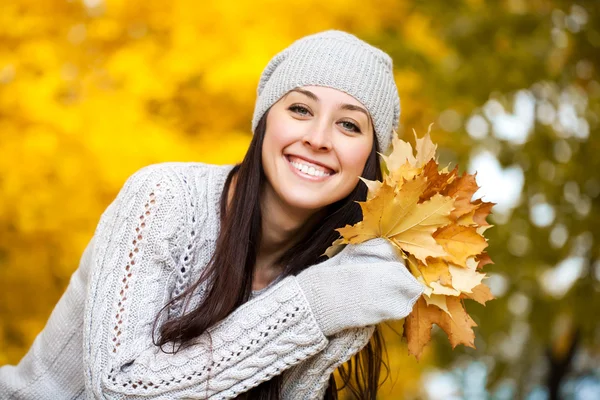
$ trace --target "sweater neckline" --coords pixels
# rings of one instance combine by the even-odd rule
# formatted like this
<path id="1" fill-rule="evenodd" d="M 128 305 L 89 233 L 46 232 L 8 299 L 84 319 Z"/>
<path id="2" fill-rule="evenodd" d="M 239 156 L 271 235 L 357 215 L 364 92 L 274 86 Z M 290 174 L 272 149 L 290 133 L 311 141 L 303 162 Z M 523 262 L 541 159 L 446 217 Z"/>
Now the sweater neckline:
<path id="1" fill-rule="evenodd" d="M 257 296 L 261 294 L 274 285 L 282 279 L 283 275 L 283 273 L 281 273 L 272 281 L 266 286 L 264 288 L 257 290 L 253 290 L 251 293 L 251 297 Z"/>

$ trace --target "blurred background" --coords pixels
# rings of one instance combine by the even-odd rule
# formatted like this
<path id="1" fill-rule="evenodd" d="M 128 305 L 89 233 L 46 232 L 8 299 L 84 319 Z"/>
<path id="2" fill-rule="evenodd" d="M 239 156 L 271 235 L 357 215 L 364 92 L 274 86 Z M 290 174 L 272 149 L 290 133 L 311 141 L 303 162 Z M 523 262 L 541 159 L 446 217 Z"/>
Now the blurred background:
<path id="1" fill-rule="evenodd" d="M 459 164 L 460 171 L 477 172 L 480 197 L 497 203 L 488 221 L 496 226 L 486 232 L 493 264 L 486 266 L 487 282 L 497 299 L 484 307 L 470 300 L 465 306 L 476 322 L 476 350 L 459 346 L 453 351 L 442 331 L 434 328 L 434 339 L 419 363 L 409 356 L 398 335 L 386 328 L 390 373 L 381 393 L 381 399 L 599 399 L 600 393 L 600 1 L 505 0 L 501 1 L 307 0 L 291 3 L 272 0 L 205 1 L 177 0 L 16 0 L 0 2 L 0 364 L 19 362 L 42 327 L 73 273 L 102 213 L 129 175 L 145 165 L 166 161 L 197 161 L 222 164 L 240 162 L 250 140 L 250 126 L 259 75 L 270 58 L 297 38 L 325 29 L 344 29 L 391 53 L 402 104 L 400 135 L 413 144 L 413 127 L 421 137 L 433 121 L 432 140 L 438 144 L 440 165 Z"/>

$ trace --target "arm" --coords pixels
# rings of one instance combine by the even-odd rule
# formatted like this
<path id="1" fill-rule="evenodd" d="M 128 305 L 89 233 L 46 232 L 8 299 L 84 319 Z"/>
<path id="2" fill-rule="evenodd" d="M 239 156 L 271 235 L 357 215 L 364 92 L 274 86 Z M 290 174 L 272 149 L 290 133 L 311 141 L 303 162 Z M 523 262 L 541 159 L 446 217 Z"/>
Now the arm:
<path id="1" fill-rule="evenodd" d="M 177 173 L 170 167 L 149 166 L 139 171 L 128 180 L 110 209 L 104 214 L 98 229 L 85 313 L 84 334 L 85 351 L 84 360 L 88 389 L 97 398 L 143 398 L 147 399 L 196 398 L 232 398 L 322 350 L 327 342 L 295 277 L 285 278 L 258 297 L 246 303 L 195 340 L 193 344 L 173 354 L 165 354 L 151 342 L 154 318 L 170 298 L 168 287 L 176 276 L 170 254 L 171 238 L 175 236 L 188 207 Z"/>
<path id="2" fill-rule="evenodd" d="M 303 361 L 284 372 L 284 380 L 282 392 L 282 399 L 287 400 L 300 399 L 311 400 L 322 399 L 327 388 L 330 375 L 341 365 L 362 349 L 369 341 L 374 331 L 374 326 L 349 329 L 328 337 L 329 343 L 323 351 Z"/>
<path id="3" fill-rule="evenodd" d="M 401 319 L 407 316 L 422 292 L 422 287 L 408 271 L 393 246 L 383 239 L 374 239 L 358 245 L 348 245 L 337 255 L 320 264 L 307 269 L 298 276 L 304 283 L 308 297 L 314 310 L 324 310 L 316 314 L 324 332 L 328 333 L 329 343 L 323 351 L 284 372 L 283 399 L 315 399 L 322 398 L 332 372 L 366 345 L 374 332 L 374 324 L 389 319 Z M 348 292 L 347 288 L 352 288 L 350 298 L 343 292 Z M 367 315 L 362 314 L 361 309 L 370 310 Z M 387 289 L 387 283 L 396 282 Z M 348 275 L 349 268 L 355 271 Z M 354 283 L 356 277 L 361 278 Z"/>
<path id="4" fill-rule="evenodd" d="M 84 382 L 82 370 L 82 340 L 83 306 L 86 294 L 86 288 L 89 271 L 87 267 L 92 256 L 91 251 L 94 242 L 93 237 L 82 254 L 79 267 L 72 275 L 68 286 L 53 310 L 44 328 L 37 336 L 28 352 L 16 366 L 4 366 L 0 368 L 0 399 L 19 399 L 52 400 L 60 398 L 75 398 L 84 391 Z"/>

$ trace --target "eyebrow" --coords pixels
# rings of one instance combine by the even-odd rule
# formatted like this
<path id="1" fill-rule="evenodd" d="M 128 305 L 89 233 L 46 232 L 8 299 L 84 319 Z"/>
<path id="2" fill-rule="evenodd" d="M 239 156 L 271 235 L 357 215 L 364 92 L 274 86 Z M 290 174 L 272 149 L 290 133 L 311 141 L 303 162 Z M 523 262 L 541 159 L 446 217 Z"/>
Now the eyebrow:
<path id="1" fill-rule="evenodd" d="M 358 111 L 364 113 L 369 121 L 370 121 L 370 117 L 368 112 L 362 107 L 350 104 L 344 103 L 345 104 L 341 104 L 341 109 L 346 110 L 354 111 Z M 290 91 L 295 91 L 305 95 L 313 100 L 320 103 L 320 99 L 312 92 L 304 89 L 299 88 L 295 88 Z"/>

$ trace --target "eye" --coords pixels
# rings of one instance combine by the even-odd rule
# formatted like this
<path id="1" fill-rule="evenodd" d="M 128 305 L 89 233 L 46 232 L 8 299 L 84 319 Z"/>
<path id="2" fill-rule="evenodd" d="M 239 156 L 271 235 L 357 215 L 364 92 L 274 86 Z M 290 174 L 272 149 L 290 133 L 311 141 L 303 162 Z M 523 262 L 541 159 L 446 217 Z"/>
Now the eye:
<path id="1" fill-rule="evenodd" d="M 302 116 L 307 116 L 311 115 L 309 109 L 301 105 L 296 104 L 292 104 L 288 109 L 293 112 Z"/>
<path id="2" fill-rule="evenodd" d="M 352 132 L 361 133 L 361 132 L 357 125 L 349 121 L 341 121 L 340 123 L 344 129 L 345 129 Z"/>

